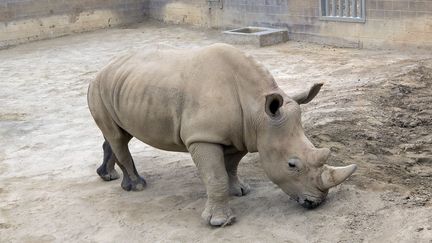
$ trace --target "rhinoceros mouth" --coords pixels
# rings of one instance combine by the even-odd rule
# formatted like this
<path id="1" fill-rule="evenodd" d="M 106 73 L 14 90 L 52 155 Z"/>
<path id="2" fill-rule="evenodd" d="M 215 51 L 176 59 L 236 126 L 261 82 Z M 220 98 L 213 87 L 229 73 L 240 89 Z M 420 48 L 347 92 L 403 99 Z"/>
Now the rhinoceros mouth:
<path id="1" fill-rule="evenodd" d="M 297 197 L 296 200 L 302 207 L 309 209 L 313 209 L 319 206 L 323 201 L 323 199 L 316 197 L 308 195 L 303 198 Z"/>
<path id="2" fill-rule="evenodd" d="M 303 203 L 299 204 L 303 207 L 309 209 L 313 209 L 317 207 L 322 203 L 320 202 L 312 201 L 308 199 L 305 199 Z"/>

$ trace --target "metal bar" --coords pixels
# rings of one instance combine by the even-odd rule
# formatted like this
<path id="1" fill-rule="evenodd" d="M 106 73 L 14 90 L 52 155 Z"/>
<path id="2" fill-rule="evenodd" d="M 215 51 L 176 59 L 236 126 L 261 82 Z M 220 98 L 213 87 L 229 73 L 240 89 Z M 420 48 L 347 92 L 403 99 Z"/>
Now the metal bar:
<path id="1" fill-rule="evenodd" d="M 361 18 L 365 18 L 365 0 L 361 0 L 361 16 L 360 14 Z"/>
<path id="2" fill-rule="evenodd" d="M 325 0 L 325 16 L 329 16 L 330 14 L 329 15 L 330 6 L 328 5 L 330 5 L 329 1 L 331 0 Z"/>
<path id="3" fill-rule="evenodd" d="M 349 11 L 350 9 L 349 4 L 349 0 L 345 0 L 344 8 L 344 12 L 345 12 L 344 16 L 349 17 L 350 15 L 350 11 Z"/>
<path id="4" fill-rule="evenodd" d="M 332 15 L 330 16 L 336 16 L 336 0 L 332 0 Z"/>
<path id="5" fill-rule="evenodd" d="M 352 0 L 353 2 L 352 11 L 353 9 L 352 13 L 352 17 L 355 17 L 353 18 L 357 17 L 357 0 Z"/>
<path id="6" fill-rule="evenodd" d="M 326 10 L 325 8 L 327 0 L 320 0 L 320 7 L 319 5 L 320 16 L 326 16 Z"/>
<path id="7" fill-rule="evenodd" d="M 343 13 L 342 0 L 337 1 L 339 2 L 339 15 L 337 16 L 343 16 Z"/>

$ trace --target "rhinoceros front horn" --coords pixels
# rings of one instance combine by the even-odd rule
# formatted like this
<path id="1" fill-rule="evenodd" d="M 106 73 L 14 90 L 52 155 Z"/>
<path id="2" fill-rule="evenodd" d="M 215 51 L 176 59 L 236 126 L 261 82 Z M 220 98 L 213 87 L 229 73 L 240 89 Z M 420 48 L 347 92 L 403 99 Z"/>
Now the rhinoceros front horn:
<path id="1" fill-rule="evenodd" d="M 357 165 L 353 164 L 350 165 L 342 167 L 336 167 L 325 165 L 324 164 L 324 169 L 321 175 L 322 184 L 324 189 L 328 189 L 337 185 L 341 183 L 347 179 L 350 175 L 354 173 L 357 168 Z"/>

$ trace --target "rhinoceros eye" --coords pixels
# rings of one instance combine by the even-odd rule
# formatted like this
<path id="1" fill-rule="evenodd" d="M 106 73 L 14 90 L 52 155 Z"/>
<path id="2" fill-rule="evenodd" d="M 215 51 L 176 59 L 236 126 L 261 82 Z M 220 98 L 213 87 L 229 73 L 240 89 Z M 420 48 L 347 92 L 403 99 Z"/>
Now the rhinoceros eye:
<path id="1" fill-rule="evenodd" d="M 288 161 L 288 163 L 289 167 L 295 169 L 293 168 L 297 168 L 297 170 L 300 164 L 300 159 L 297 157 L 292 157 L 294 158 L 290 158 Z"/>

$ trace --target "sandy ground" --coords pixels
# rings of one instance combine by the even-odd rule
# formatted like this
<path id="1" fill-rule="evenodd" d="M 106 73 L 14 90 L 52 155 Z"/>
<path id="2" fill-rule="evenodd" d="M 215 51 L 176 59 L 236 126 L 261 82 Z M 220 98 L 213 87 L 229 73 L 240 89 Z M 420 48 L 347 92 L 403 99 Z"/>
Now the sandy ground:
<path id="1" fill-rule="evenodd" d="M 211 228 L 199 218 L 207 195 L 188 154 L 160 151 L 133 140 L 130 145 L 138 170 L 147 180 L 148 186 L 143 192 L 125 192 L 120 187 L 120 181 L 104 182 L 94 173 L 102 158 L 102 137 L 87 109 L 86 98 L 87 87 L 97 71 L 114 56 L 129 50 L 156 44 L 161 48 L 169 46 L 188 48 L 207 45 L 219 41 L 218 32 L 205 32 L 182 27 L 145 24 L 126 28 L 105 30 L 28 44 L 0 51 L 0 242 L 299 242 L 432 242 L 432 53 L 406 53 L 342 49 L 292 42 L 267 48 L 239 47 L 254 56 L 270 70 L 287 94 L 300 90 L 317 81 L 327 82 L 322 91 L 314 101 L 303 107 L 303 118 L 306 131 L 317 146 L 330 147 L 333 153 L 329 163 L 335 165 L 358 163 L 359 169 L 351 179 L 331 191 L 326 202 L 315 210 L 304 210 L 267 179 L 261 168 L 257 154 L 248 155 L 240 165 L 240 174 L 252 187 L 251 193 L 244 197 L 232 198 L 231 204 L 238 218 L 236 224 L 225 228 Z"/>

